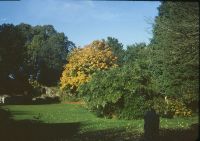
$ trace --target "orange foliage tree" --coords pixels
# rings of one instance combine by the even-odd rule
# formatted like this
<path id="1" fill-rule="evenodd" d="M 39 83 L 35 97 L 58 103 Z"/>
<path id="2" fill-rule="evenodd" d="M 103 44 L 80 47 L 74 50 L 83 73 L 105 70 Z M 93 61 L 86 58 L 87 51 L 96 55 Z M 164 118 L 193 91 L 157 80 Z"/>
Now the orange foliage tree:
<path id="1" fill-rule="evenodd" d="M 84 83 L 90 80 L 91 76 L 95 71 L 100 70 L 106 70 L 113 67 L 117 67 L 116 60 L 117 62 L 117 57 L 113 55 L 113 54 L 110 47 L 103 41 L 95 40 L 97 41 L 94 41 L 90 44 L 82 48 L 76 48 L 72 51 L 70 55 L 69 54 L 68 62 L 65 66 L 61 78 L 61 89 L 70 91 L 71 94 L 76 94 L 77 87 Z"/>

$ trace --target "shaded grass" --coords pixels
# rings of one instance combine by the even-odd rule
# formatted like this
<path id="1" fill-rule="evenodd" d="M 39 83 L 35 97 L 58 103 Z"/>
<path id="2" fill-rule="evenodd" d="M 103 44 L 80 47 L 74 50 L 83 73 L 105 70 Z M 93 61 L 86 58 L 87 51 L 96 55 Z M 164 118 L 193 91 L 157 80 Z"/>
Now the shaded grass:
<path id="1" fill-rule="evenodd" d="M 10 105 L 2 106 L 3 109 L 7 109 L 11 113 L 10 118 L 14 120 L 13 124 L 18 128 L 21 124 L 20 130 L 24 131 L 26 126 L 32 127 L 31 130 L 38 134 L 41 132 L 35 132 L 37 128 L 41 130 L 47 130 L 47 134 L 45 131 L 40 138 L 47 136 L 50 134 L 55 134 L 56 137 L 63 137 L 67 140 L 69 136 L 65 137 L 66 132 L 71 131 L 70 128 L 77 129 L 69 135 L 74 135 L 73 140 L 89 141 L 96 140 L 104 140 L 102 141 L 111 140 L 117 140 L 121 138 L 121 140 L 138 140 L 142 137 L 143 133 L 143 129 L 144 123 L 143 119 L 139 120 L 127 120 L 111 119 L 99 118 L 90 112 L 81 105 L 71 104 L 51 104 L 47 105 Z M 182 134 L 186 135 L 191 125 L 198 123 L 198 116 L 194 116 L 187 118 L 182 118 L 166 119 L 162 118 L 160 119 L 161 135 L 162 140 L 166 139 L 166 136 L 174 137 Z M 62 129 L 64 133 L 59 135 L 58 133 L 62 131 Z M 51 137 L 52 140 L 56 138 Z M 35 122 L 29 122 L 33 120 Z M 178 133 L 174 135 L 172 133 Z M 171 141 L 171 138 L 167 138 L 170 140 Z"/>

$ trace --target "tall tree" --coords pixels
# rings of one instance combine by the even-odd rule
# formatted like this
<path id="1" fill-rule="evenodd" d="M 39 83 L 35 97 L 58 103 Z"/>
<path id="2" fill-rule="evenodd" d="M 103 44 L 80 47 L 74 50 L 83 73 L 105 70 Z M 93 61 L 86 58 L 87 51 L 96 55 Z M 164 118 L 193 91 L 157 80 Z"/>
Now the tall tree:
<path id="1" fill-rule="evenodd" d="M 23 85 L 25 81 L 23 77 L 22 76 L 22 67 L 25 51 L 24 45 L 25 43 L 25 39 L 23 35 L 14 25 L 10 24 L 2 24 L 4 25 L 0 25 L 0 88 L 2 93 L 5 92 L 11 91 L 16 88 L 13 83 L 17 81 L 16 80 Z"/>
<path id="2" fill-rule="evenodd" d="M 32 79 L 37 81 L 45 85 L 56 85 L 59 80 L 63 67 L 63 66 L 66 62 L 66 58 L 71 49 L 75 47 L 75 45 L 70 41 L 68 39 L 64 34 L 65 33 L 58 33 L 54 28 L 52 25 L 48 25 L 31 27 L 30 25 L 25 24 L 21 24 L 17 26 L 24 34 L 26 38 L 26 49 L 27 53 L 26 56 L 25 69 L 28 74 Z"/>
<path id="3" fill-rule="evenodd" d="M 31 79 L 35 80 L 45 85 L 56 85 L 59 80 L 61 74 L 63 69 L 63 65 L 67 62 L 66 58 L 68 54 L 75 45 L 70 41 L 68 39 L 63 33 L 58 33 L 52 25 L 37 26 L 33 27 L 30 25 L 23 23 L 15 26 L 11 24 L 6 24 L 0 25 L 0 85 L 0 93 L 19 93 L 23 92 L 26 88 L 30 88 L 29 81 L 27 80 Z"/>
<path id="4" fill-rule="evenodd" d="M 152 70 L 154 77 L 157 81 L 157 83 L 160 88 L 161 93 L 178 98 L 182 98 L 186 102 L 191 103 L 192 101 L 196 101 L 199 91 L 199 80 L 198 82 L 199 74 L 199 6 L 197 2 L 163 2 L 159 8 L 159 15 L 157 16 L 153 31 L 154 36 L 151 42 L 152 60 Z"/>

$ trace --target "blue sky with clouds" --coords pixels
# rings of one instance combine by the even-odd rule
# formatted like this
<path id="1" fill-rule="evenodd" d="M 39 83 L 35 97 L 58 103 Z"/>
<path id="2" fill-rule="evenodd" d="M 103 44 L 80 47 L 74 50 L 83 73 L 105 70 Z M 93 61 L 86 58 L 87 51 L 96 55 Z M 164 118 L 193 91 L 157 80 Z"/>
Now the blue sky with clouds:
<path id="1" fill-rule="evenodd" d="M 152 28 L 151 24 L 154 20 L 158 13 L 157 8 L 161 3 L 157 1 L 102 1 L 66 0 L 22 0 L 20 1 L 0 1 L 0 24 L 5 23 L 9 23 L 18 24 L 22 22 L 27 23 L 33 25 L 39 25 L 50 24 L 54 26 L 56 30 L 60 32 L 64 32 L 66 36 L 78 46 L 82 46 L 88 44 L 94 40 L 99 39 L 107 38 L 109 36 L 115 37 L 122 43 L 126 46 L 137 42 L 144 42 L 149 43 L 149 40 L 152 36 L 151 32 Z"/>

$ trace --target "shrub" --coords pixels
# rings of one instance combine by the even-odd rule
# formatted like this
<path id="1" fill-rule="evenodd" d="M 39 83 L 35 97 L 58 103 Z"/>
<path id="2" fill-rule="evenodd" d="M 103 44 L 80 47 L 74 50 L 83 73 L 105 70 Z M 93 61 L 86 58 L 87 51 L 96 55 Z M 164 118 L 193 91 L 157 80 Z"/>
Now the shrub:
<path id="1" fill-rule="evenodd" d="M 36 81 L 29 81 L 29 82 L 32 87 L 32 96 L 34 97 L 39 96 L 45 93 L 45 89 L 43 85 L 42 85 Z"/>
<path id="2" fill-rule="evenodd" d="M 115 114 L 117 105 L 118 101 L 122 98 L 122 92 L 120 89 L 120 85 L 115 85 L 115 82 L 120 80 L 120 77 L 113 77 L 115 70 L 111 70 L 109 75 L 107 71 L 97 72 L 96 72 L 91 81 L 82 85 L 78 88 L 80 98 L 81 97 L 83 97 L 88 106 L 88 108 L 96 113 L 97 113 L 98 116 L 105 116 L 109 117 L 113 114 Z M 112 82 L 109 80 L 112 79 Z"/>
<path id="3" fill-rule="evenodd" d="M 77 97 L 75 97 L 65 93 L 66 92 L 62 92 L 61 94 L 60 92 L 59 100 L 62 102 L 75 102 L 81 100 Z"/>
<path id="4" fill-rule="evenodd" d="M 156 97 L 151 100 L 148 100 L 146 103 L 147 106 L 150 107 L 151 107 L 156 110 L 157 113 L 162 117 L 166 117 L 171 118 L 175 116 L 185 116 L 183 117 L 191 116 L 192 112 L 191 110 L 186 107 L 186 106 L 181 100 L 171 99 L 168 100 L 168 104 L 164 99 L 165 98 L 160 97 Z"/>
<path id="5" fill-rule="evenodd" d="M 147 72 L 141 69 L 141 68 L 137 63 L 132 66 L 125 66 L 121 68 L 114 68 L 107 71 L 96 72 L 92 77 L 90 81 L 82 85 L 78 89 L 79 95 L 83 97 L 88 106 L 88 108 L 97 113 L 101 116 L 111 117 L 116 116 L 120 118 L 130 119 L 142 117 L 143 118 L 144 113 L 147 108 L 145 104 L 145 100 L 151 98 L 154 94 L 153 86 L 151 82 L 151 79 Z"/>
<path id="6" fill-rule="evenodd" d="M 187 108 L 185 104 L 180 100 L 176 99 L 178 100 L 170 99 L 169 102 L 169 109 L 168 110 L 172 112 L 173 114 L 174 112 L 174 116 L 181 116 L 186 117 L 191 116 L 192 112 L 191 110 Z"/>
<path id="7" fill-rule="evenodd" d="M 123 108 L 120 113 L 119 117 L 125 119 L 137 119 L 145 116 L 144 115 L 145 112 L 148 108 L 145 103 L 145 98 L 141 96 L 129 95 L 125 97 L 124 107 Z"/>

